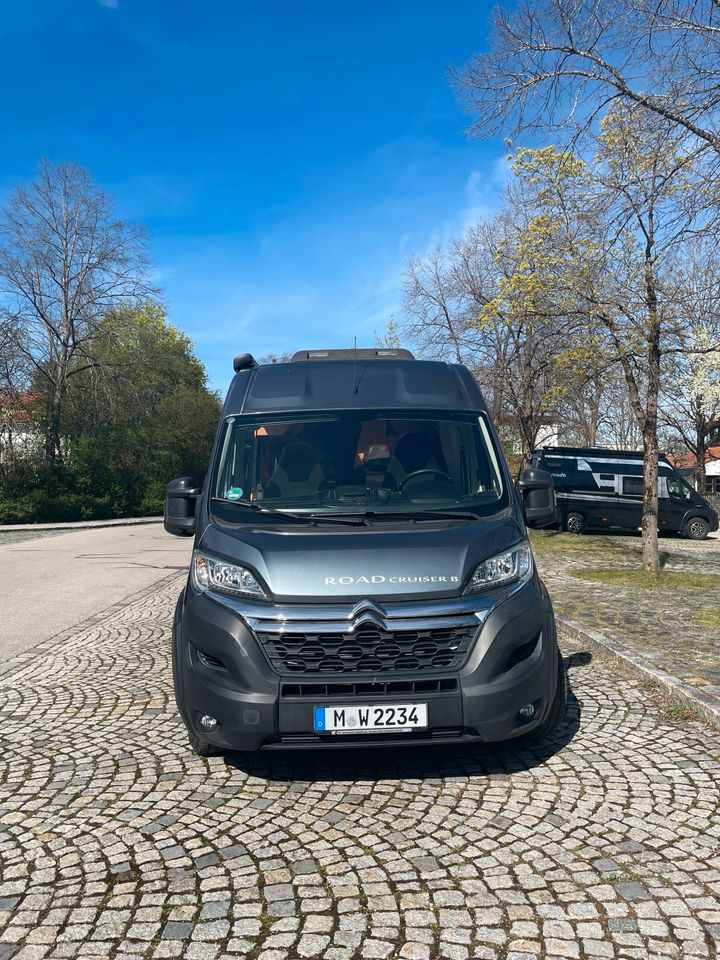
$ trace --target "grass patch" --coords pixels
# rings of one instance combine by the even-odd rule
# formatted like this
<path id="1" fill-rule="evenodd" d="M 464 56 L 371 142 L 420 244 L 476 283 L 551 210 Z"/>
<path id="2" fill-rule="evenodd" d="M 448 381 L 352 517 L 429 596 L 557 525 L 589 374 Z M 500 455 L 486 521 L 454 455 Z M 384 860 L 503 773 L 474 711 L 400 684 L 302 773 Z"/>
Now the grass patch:
<path id="1" fill-rule="evenodd" d="M 647 589 L 704 590 L 708 591 L 720 589 L 720 576 L 677 571 L 662 571 L 656 574 L 642 569 L 620 568 L 609 568 L 597 569 L 589 568 L 570 571 L 570 575 L 577 579 L 619 586 L 637 587 Z"/>
<path id="2" fill-rule="evenodd" d="M 261 912 L 259 919 L 261 926 L 261 933 L 264 937 L 268 935 L 277 918 L 265 911 Z"/>
<path id="3" fill-rule="evenodd" d="M 684 721 L 697 719 L 697 713 L 689 704 L 679 701 L 672 701 L 660 714 L 660 720 L 665 722 L 670 721 Z"/>
<path id="4" fill-rule="evenodd" d="M 693 614 L 691 619 L 695 622 L 710 626 L 720 632 L 720 609 L 703 609 Z"/>
<path id="5" fill-rule="evenodd" d="M 571 555 L 606 555 L 611 552 L 620 555 L 624 555 L 628 548 L 637 550 L 637 539 L 627 538 L 629 542 L 620 544 L 604 535 L 578 535 L 547 530 L 530 530 L 529 536 L 534 551 L 539 554 L 566 556 Z"/>

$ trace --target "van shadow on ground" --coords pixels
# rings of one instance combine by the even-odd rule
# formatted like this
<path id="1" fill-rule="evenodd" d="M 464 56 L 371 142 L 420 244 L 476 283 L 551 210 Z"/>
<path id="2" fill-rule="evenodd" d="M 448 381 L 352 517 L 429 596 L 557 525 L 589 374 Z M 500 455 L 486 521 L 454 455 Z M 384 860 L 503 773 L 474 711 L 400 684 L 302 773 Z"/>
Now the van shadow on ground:
<path id="1" fill-rule="evenodd" d="M 225 756 L 226 764 L 249 775 L 270 781 L 311 783 L 315 782 L 370 781 L 390 779 L 418 779 L 439 780 L 452 777 L 473 777 L 506 776 L 541 765 L 571 742 L 579 729 L 581 716 L 580 705 L 572 690 L 572 673 L 588 666 L 592 660 L 590 652 L 576 652 L 565 658 L 569 681 L 568 702 L 564 719 L 554 735 L 539 743 L 524 743 L 518 740 L 500 744 L 462 744 L 425 747 L 411 746 L 401 748 L 379 747 L 287 751 L 251 754 L 230 753 Z"/>

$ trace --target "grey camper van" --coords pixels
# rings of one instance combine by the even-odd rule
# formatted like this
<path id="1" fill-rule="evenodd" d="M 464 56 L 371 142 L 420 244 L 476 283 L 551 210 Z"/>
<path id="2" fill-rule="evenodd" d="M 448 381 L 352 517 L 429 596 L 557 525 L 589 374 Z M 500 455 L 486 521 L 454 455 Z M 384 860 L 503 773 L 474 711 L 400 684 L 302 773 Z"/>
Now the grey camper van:
<path id="1" fill-rule="evenodd" d="M 643 508 L 643 456 L 641 452 L 617 450 L 607 448 L 545 447 L 533 454 L 532 462 L 534 466 L 551 474 L 556 492 L 559 526 L 568 532 L 581 533 L 586 529 L 604 529 L 637 530 L 641 524 Z M 706 539 L 708 533 L 718 529 L 718 515 L 708 502 L 687 483 L 665 456 L 659 457 L 658 508 L 658 525 L 661 532 L 681 533 L 694 540 Z"/>
<path id="2" fill-rule="evenodd" d="M 249 354 L 237 358 L 203 489 L 186 476 L 167 485 L 164 528 L 172 534 L 195 536 L 189 579 L 178 601 L 173 624 L 173 663 L 176 700 L 194 750 L 202 756 L 219 751 L 489 741 L 551 734 L 563 713 L 567 687 L 549 597 L 536 571 L 526 532 L 526 515 L 547 523 L 555 514 L 552 480 L 539 470 L 528 470 L 514 486 L 482 396 L 470 373 L 460 365 L 416 360 L 405 350 L 303 351 L 286 363 L 259 366 Z"/>

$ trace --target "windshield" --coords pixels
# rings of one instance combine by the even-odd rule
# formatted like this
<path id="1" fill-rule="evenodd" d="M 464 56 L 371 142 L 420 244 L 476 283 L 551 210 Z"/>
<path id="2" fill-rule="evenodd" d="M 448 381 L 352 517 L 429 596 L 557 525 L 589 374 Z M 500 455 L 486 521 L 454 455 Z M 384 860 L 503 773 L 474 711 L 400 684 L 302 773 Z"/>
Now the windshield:
<path id="1" fill-rule="evenodd" d="M 231 417 L 226 421 L 219 460 L 213 483 L 213 496 L 227 502 L 251 501 L 266 507 L 302 513 L 427 512 L 452 509 L 481 514 L 493 512 L 508 502 L 496 451 L 485 419 L 476 415 L 430 415 L 347 411 L 330 415 L 302 415 L 286 419 Z"/>

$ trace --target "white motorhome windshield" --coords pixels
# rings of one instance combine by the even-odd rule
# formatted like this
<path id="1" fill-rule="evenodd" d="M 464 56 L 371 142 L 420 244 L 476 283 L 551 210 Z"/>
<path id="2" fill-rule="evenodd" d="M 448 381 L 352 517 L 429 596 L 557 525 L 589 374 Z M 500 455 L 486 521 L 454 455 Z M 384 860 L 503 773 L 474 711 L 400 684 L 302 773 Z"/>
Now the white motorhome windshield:
<path id="1" fill-rule="evenodd" d="M 485 420 L 479 416 L 406 414 L 350 411 L 329 415 L 300 415 L 284 419 L 253 419 L 232 416 L 226 422 L 218 465 L 213 482 L 213 497 L 226 502 L 255 502 L 276 509 L 302 513 L 405 512 L 463 509 L 486 515 L 508 502 L 497 453 Z"/>

